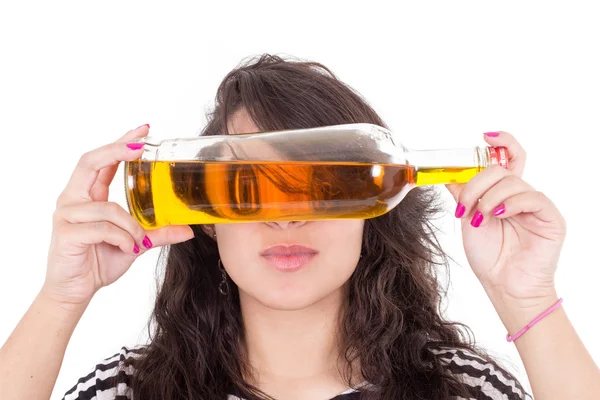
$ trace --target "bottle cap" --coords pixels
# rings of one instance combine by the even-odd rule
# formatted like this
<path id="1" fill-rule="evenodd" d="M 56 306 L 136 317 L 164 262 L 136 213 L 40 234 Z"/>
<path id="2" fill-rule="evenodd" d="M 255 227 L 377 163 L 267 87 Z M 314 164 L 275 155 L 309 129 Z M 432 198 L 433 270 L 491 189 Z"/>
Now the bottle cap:
<path id="1" fill-rule="evenodd" d="M 490 161 L 490 165 L 499 165 L 504 168 L 508 170 L 508 153 L 506 147 L 499 147 L 489 146 Z"/>

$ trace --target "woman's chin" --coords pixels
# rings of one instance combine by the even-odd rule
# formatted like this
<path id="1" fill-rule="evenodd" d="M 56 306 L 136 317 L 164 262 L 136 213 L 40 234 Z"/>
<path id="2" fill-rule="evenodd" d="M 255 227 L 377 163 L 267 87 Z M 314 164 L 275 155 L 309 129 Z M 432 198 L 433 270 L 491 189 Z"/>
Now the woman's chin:
<path id="1" fill-rule="evenodd" d="M 265 289 L 251 295 L 255 301 L 267 308 L 275 310 L 288 311 L 295 311 L 307 308 L 313 305 L 329 295 L 327 293 L 323 294 L 315 293 L 309 290 L 271 290 Z"/>

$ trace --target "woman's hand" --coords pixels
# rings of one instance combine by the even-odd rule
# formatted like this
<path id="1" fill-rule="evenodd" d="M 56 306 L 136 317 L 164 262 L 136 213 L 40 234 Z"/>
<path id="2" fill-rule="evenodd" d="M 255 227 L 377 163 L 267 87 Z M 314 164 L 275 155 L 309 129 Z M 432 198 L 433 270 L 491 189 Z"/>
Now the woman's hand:
<path id="1" fill-rule="evenodd" d="M 126 146 L 128 142 L 147 135 L 149 129 L 147 124 L 129 132 L 117 141 L 84 154 L 80 159 L 66 187 L 59 197 L 53 217 L 53 229 L 48 257 L 48 265 L 42 292 L 62 305 L 73 306 L 89 302 L 97 290 L 114 282 L 126 272 L 134 260 L 146 250 L 152 247 L 185 241 L 194 237 L 190 226 L 171 226 L 147 232 L 142 227 L 128 212 L 115 203 L 107 202 L 109 186 L 121 161 L 131 161 L 137 159 L 142 153 L 142 149 L 131 149 Z"/>
<path id="2" fill-rule="evenodd" d="M 548 300 L 556 297 L 554 279 L 560 253 L 566 232 L 565 220 L 551 200 L 521 179 L 525 164 L 525 151 L 511 134 L 504 132 L 485 134 L 485 139 L 491 146 L 507 146 L 509 157 L 509 170 L 496 166 L 490 166 L 479 173 L 465 184 L 446 185 L 457 202 L 456 216 L 461 218 L 464 247 L 469 264 L 492 300 L 498 300 L 505 304 L 526 308 L 549 307 Z"/>

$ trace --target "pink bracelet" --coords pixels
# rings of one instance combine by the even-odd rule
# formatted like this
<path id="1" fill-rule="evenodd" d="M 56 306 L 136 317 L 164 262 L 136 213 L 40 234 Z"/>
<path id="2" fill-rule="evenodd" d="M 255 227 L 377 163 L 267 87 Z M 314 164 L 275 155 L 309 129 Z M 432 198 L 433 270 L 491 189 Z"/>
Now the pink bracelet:
<path id="1" fill-rule="evenodd" d="M 507 341 L 510 342 L 514 341 L 522 335 L 534 325 L 557 308 L 559 307 L 563 300 L 561 297 L 557 302 L 537 317 L 529 323 L 523 328 L 513 336 L 507 333 L 506 338 Z"/>

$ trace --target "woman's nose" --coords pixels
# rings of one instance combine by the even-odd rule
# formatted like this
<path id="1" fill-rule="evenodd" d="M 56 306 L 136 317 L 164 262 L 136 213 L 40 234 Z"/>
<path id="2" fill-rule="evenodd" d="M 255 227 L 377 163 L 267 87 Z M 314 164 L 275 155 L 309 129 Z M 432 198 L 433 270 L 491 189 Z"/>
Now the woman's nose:
<path id="1" fill-rule="evenodd" d="M 296 228 L 302 226 L 308 222 L 306 221 L 284 221 L 280 222 L 266 222 L 265 224 L 271 227 L 271 228 L 280 229 Z"/>

